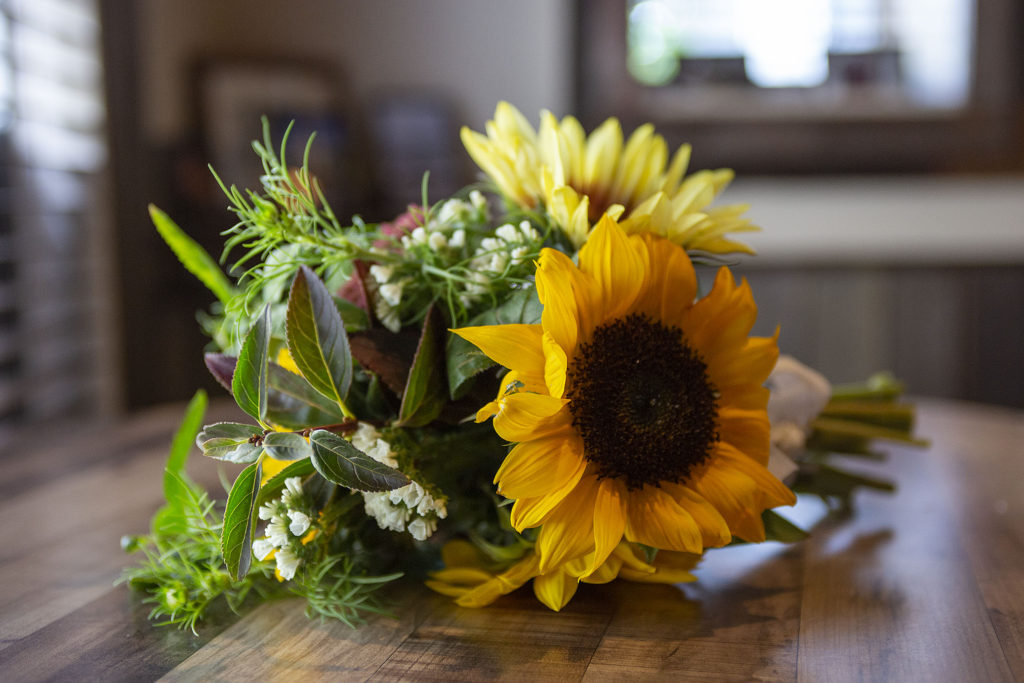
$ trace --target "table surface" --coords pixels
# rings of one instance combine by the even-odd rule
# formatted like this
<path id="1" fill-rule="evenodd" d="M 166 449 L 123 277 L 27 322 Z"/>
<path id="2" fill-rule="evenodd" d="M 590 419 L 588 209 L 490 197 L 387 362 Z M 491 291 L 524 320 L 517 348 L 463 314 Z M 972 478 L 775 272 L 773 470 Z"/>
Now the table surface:
<path id="1" fill-rule="evenodd" d="M 228 613 L 201 627 L 199 635 L 150 625 L 137 595 L 114 581 L 129 558 L 118 549 L 121 534 L 143 532 L 160 499 L 162 461 L 181 407 L 163 407 L 112 425 L 85 425 L 73 430 L 41 430 L 6 451 L 0 477 L 0 680 L 115 680 L 356 679 L 591 680 L 614 679 L 1011 681 L 1024 679 L 1024 412 L 966 404 L 923 400 L 919 412 L 919 432 L 934 441 L 927 451 L 890 446 L 888 462 L 861 467 L 896 480 L 897 494 L 859 493 L 852 516 L 822 517 L 823 507 L 804 499 L 789 516 L 815 527 L 809 540 L 789 546 L 774 543 L 710 551 L 698 571 L 699 582 L 679 587 L 636 584 L 585 585 L 561 614 L 547 610 L 525 589 L 481 610 L 463 609 L 419 586 L 408 586 L 397 595 L 399 619 L 379 618 L 359 630 L 306 619 L 300 600 L 285 600 L 259 605 L 240 617 Z"/>

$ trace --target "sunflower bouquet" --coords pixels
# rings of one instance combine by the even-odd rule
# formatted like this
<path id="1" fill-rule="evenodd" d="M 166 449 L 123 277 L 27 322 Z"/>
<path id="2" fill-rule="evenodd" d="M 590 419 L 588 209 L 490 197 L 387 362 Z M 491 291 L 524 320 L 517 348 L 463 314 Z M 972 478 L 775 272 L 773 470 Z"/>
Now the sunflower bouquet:
<path id="1" fill-rule="evenodd" d="M 264 169 L 259 191 L 223 186 L 239 221 L 225 232 L 227 272 L 157 208 L 150 209 L 157 229 L 181 260 L 218 298 L 200 320 L 212 340 L 205 364 L 249 419 L 203 425 L 206 395 L 196 394 L 172 446 L 164 481 L 166 504 L 154 517 L 150 533 L 122 540 L 143 558 L 123 578 L 146 593 L 155 619 L 192 628 L 219 599 L 235 609 L 247 599 L 291 592 L 305 597 L 310 613 L 354 623 L 387 607 L 379 588 L 407 574 L 465 606 L 483 606 L 529 582 L 542 603 L 559 611 L 581 583 L 694 581 L 692 571 L 706 550 L 739 542 L 796 541 L 805 533 L 771 509 L 795 504 L 797 492 L 813 493 L 841 507 L 858 487 L 889 488 L 889 484 L 844 471 L 829 460 L 833 451 L 871 456 L 874 438 L 912 441 L 913 408 L 897 401 L 902 387 L 884 374 L 858 386 L 833 388 L 821 375 L 778 352 L 777 337 L 750 336 L 758 312 L 749 284 L 735 280 L 724 259 L 754 252 L 732 236 L 754 229 L 742 205 L 711 206 L 733 177 L 730 170 L 688 172 L 689 146 L 670 154 L 665 140 L 646 124 L 625 138 L 615 118 L 587 134 L 576 119 L 543 113 L 537 130 L 514 107 L 502 102 L 483 134 L 463 128 L 462 140 L 487 181 L 437 203 L 422 199 L 393 222 L 339 221 L 305 160 L 295 168 L 273 146 L 265 123 L 263 142 L 253 143 Z M 239 469 L 222 502 L 187 477 L 184 464 L 193 442 L 204 455 Z M 703 283 L 695 266 L 720 266 Z"/>

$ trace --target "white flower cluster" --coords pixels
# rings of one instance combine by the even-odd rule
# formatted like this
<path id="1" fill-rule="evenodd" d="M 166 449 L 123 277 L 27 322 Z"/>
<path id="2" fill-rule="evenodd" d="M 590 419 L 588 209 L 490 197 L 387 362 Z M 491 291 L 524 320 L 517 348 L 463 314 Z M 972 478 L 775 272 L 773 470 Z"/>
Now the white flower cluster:
<path id="1" fill-rule="evenodd" d="M 500 226 L 495 230 L 495 236 L 482 239 L 470 263 L 472 282 L 467 285 L 465 290 L 460 296 L 461 303 L 468 307 L 487 293 L 492 278 L 505 272 L 509 265 L 517 266 L 523 263 L 539 246 L 541 237 L 528 221 L 524 220 L 517 226 L 507 223 Z"/>
<path id="2" fill-rule="evenodd" d="M 490 217 L 486 198 L 477 190 L 469 194 L 469 202 L 459 199 L 451 199 L 444 202 L 425 225 L 416 227 L 410 234 L 401 236 L 401 242 L 405 251 L 414 253 L 425 248 L 441 258 L 441 262 L 453 262 L 465 258 L 463 251 L 467 241 L 466 227 L 486 224 Z M 376 315 L 383 325 L 393 333 L 400 329 L 399 307 L 405 287 L 412 281 L 412 277 L 399 275 L 396 265 L 375 264 L 370 267 L 370 272 L 377 294 L 374 305 Z"/>
<path id="3" fill-rule="evenodd" d="M 415 539 L 421 541 L 430 537 L 436 529 L 437 520 L 447 517 L 446 501 L 435 499 L 417 481 L 389 492 L 363 492 L 365 514 L 376 520 L 380 528 L 399 532 L 406 531 Z M 397 467 L 398 463 L 390 446 L 371 425 L 361 423 L 352 437 L 352 444 L 375 460 L 391 467 Z"/>
<path id="4" fill-rule="evenodd" d="M 301 540 L 311 527 L 313 521 L 301 508 L 309 509 L 302 490 L 301 480 L 298 476 L 285 479 L 285 489 L 280 498 L 263 505 L 257 510 L 260 519 L 268 522 L 265 529 L 266 537 L 253 542 L 252 549 L 255 556 L 262 561 L 273 552 L 278 572 L 283 579 L 288 580 L 292 579 L 301 563 L 301 559 L 295 551 L 301 544 Z"/>

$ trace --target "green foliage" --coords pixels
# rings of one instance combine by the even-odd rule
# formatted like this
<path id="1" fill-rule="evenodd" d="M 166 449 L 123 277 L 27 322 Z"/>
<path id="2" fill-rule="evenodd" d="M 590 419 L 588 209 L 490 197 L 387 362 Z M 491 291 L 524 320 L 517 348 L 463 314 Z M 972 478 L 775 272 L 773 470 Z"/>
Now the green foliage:
<path id="1" fill-rule="evenodd" d="M 193 240 L 165 213 L 152 204 L 148 207 L 151 219 L 161 236 L 188 271 L 197 277 L 217 298 L 223 304 L 228 305 L 236 295 L 235 289 L 217 264 L 201 246 Z"/>
<path id="2" fill-rule="evenodd" d="M 762 520 L 764 524 L 766 539 L 788 543 L 794 543 L 805 539 L 810 534 L 785 518 L 771 510 L 765 510 L 762 514 Z"/>
<path id="3" fill-rule="evenodd" d="M 252 557 L 251 547 L 252 543 L 255 506 L 261 478 L 261 462 L 255 462 L 244 469 L 236 479 L 229 494 L 224 514 L 224 521 L 221 539 L 221 550 L 229 573 L 233 579 L 240 579 L 248 572 Z"/>
<path id="4" fill-rule="evenodd" d="M 266 416 L 268 395 L 268 362 L 270 335 L 270 314 L 269 307 L 265 307 L 262 314 L 256 321 L 247 335 L 236 363 L 231 383 L 232 393 L 239 407 L 248 414 L 262 423 Z"/>
<path id="5" fill-rule="evenodd" d="M 365 622 L 365 614 L 379 614 L 393 616 L 384 606 L 375 592 L 384 585 L 401 577 L 401 573 L 376 576 L 359 575 L 355 571 L 353 561 L 346 556 L 334 555 L 325 558 L 309 570 L 292 590 L 307 599 L 306 615 L 310 617 L 318 615 L 322 618 L 336 619 L 354 629 Z"/>
<path id="6" fill-rule="evenodd" d="M 304 459 L 293 462 L 267 481 L 260 489 L 258 493 L 255 505 L 257 508 L 275 497 L 279 496 L 284 487 L 285 480 L 291 477 L 305 477 L 315 472 L 311 459 Z"/>
<path id="7" fill-rule="evenodd" d="M 276 460 L 291 461 L 307 458 L 312 455 L 312 450 L 307 440 L 300 435 L 292 432 L 269 432 L 263 439 L 263 446 L 268 455 Z"/>
<path id="8" fill-rule="evenodd" d="M 316 391 L 331 399 L 349 417 L 344 401 L 352 381 L 352 362 L 347 335 L 339 312 L 327 289 L 308 267 L 302 266 L 295 277 L 291 289 L 286 314 L 286 329 L 289 352 L 304 377 Z"/>
<path id="9" fill-rule="evenodd" d="M 327 480 L 350 489 L 360 491 L 390 491 L 409 484 L 409 480 L 404 474 L 375 460 L 359 450 L 344 438 L 325 430 L 316 430 L 310 436 L 310 442 L 313 448 L 312 463 L 315 469 Z"/>
<path id="10" fill-rule="evenodd" d="M 264 432 L 262 428 L 257 426 L 230 422 L 222 422 L 206 426 L 196 438 L 196 443 L 205 456 L 229 462 L 244 464 L 252 463 L 257 459 L 263 450 L 256 440 L 261 439 Z"/>
<path id="11" fill-rule="evenodd" d="M 265 597 L 277 590 L 274 582 L 268 580 L 271 574 L 270 564 L 255 562 L 249 576 L 237 581 L 225 570 L 221 548 L 221 516 L 215 504 L 202 489 L 186 480 L 184 470 L 190 446 L 196 437 L 205 404 L 205 394 L 199 392 L 190 403 L 181 426 L 175 436 L 165 472 L 164 493 L 167 504 L 154 516 L 149 534 L 122 538 L 122 547 L 128 552 L 143 554 L 137 566 L 126 568 L 119 580 L 147 594 L 145 601 L 153 605 L 149 617 L 161 624 L 172 624 L 195 631 L 197 624 L 218 600 L 223 599 L 232 610 L 237 610 L 248 595 L 254 592 Z"/>
<path id="12" fill-rule="evenodd" d="M 402 396 L 402 400 L 397 425 L 408 427 L 421 427 L 433 421 L 440 413 L 446 401 L 445 377 L 442 368 L 444 337 L 445 332 L 438 312 L 432 307 L 425 319 L 420 337 Z"/>

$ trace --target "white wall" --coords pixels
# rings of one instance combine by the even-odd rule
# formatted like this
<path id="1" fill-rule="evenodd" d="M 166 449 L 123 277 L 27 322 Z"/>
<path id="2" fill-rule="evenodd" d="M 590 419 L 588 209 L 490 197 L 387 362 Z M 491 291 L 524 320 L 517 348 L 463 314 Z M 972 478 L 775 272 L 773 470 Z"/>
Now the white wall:
<path id="1" fill-rule="evenodd" d="M 347 75 L 354 95 L 364 103 L 377 94 L 402 89 L 431 89 L 449 96 L 463 122 L 479 130 L 501 98 L 509 100 L 534 120 L 542 107 L 566 114 L 571 104 L 571 5 L 566 0 L 255 0 L 145 0 L 141 11 L 140 42 L 143 52 L 144 99 L 142 103 L 145 134 L 155 142 L 168 142 L 181 136 L 187 123 L 190 91 L 188 67 L 191 60 L 206 54 L 293 54 L 330 60 Z"/>

